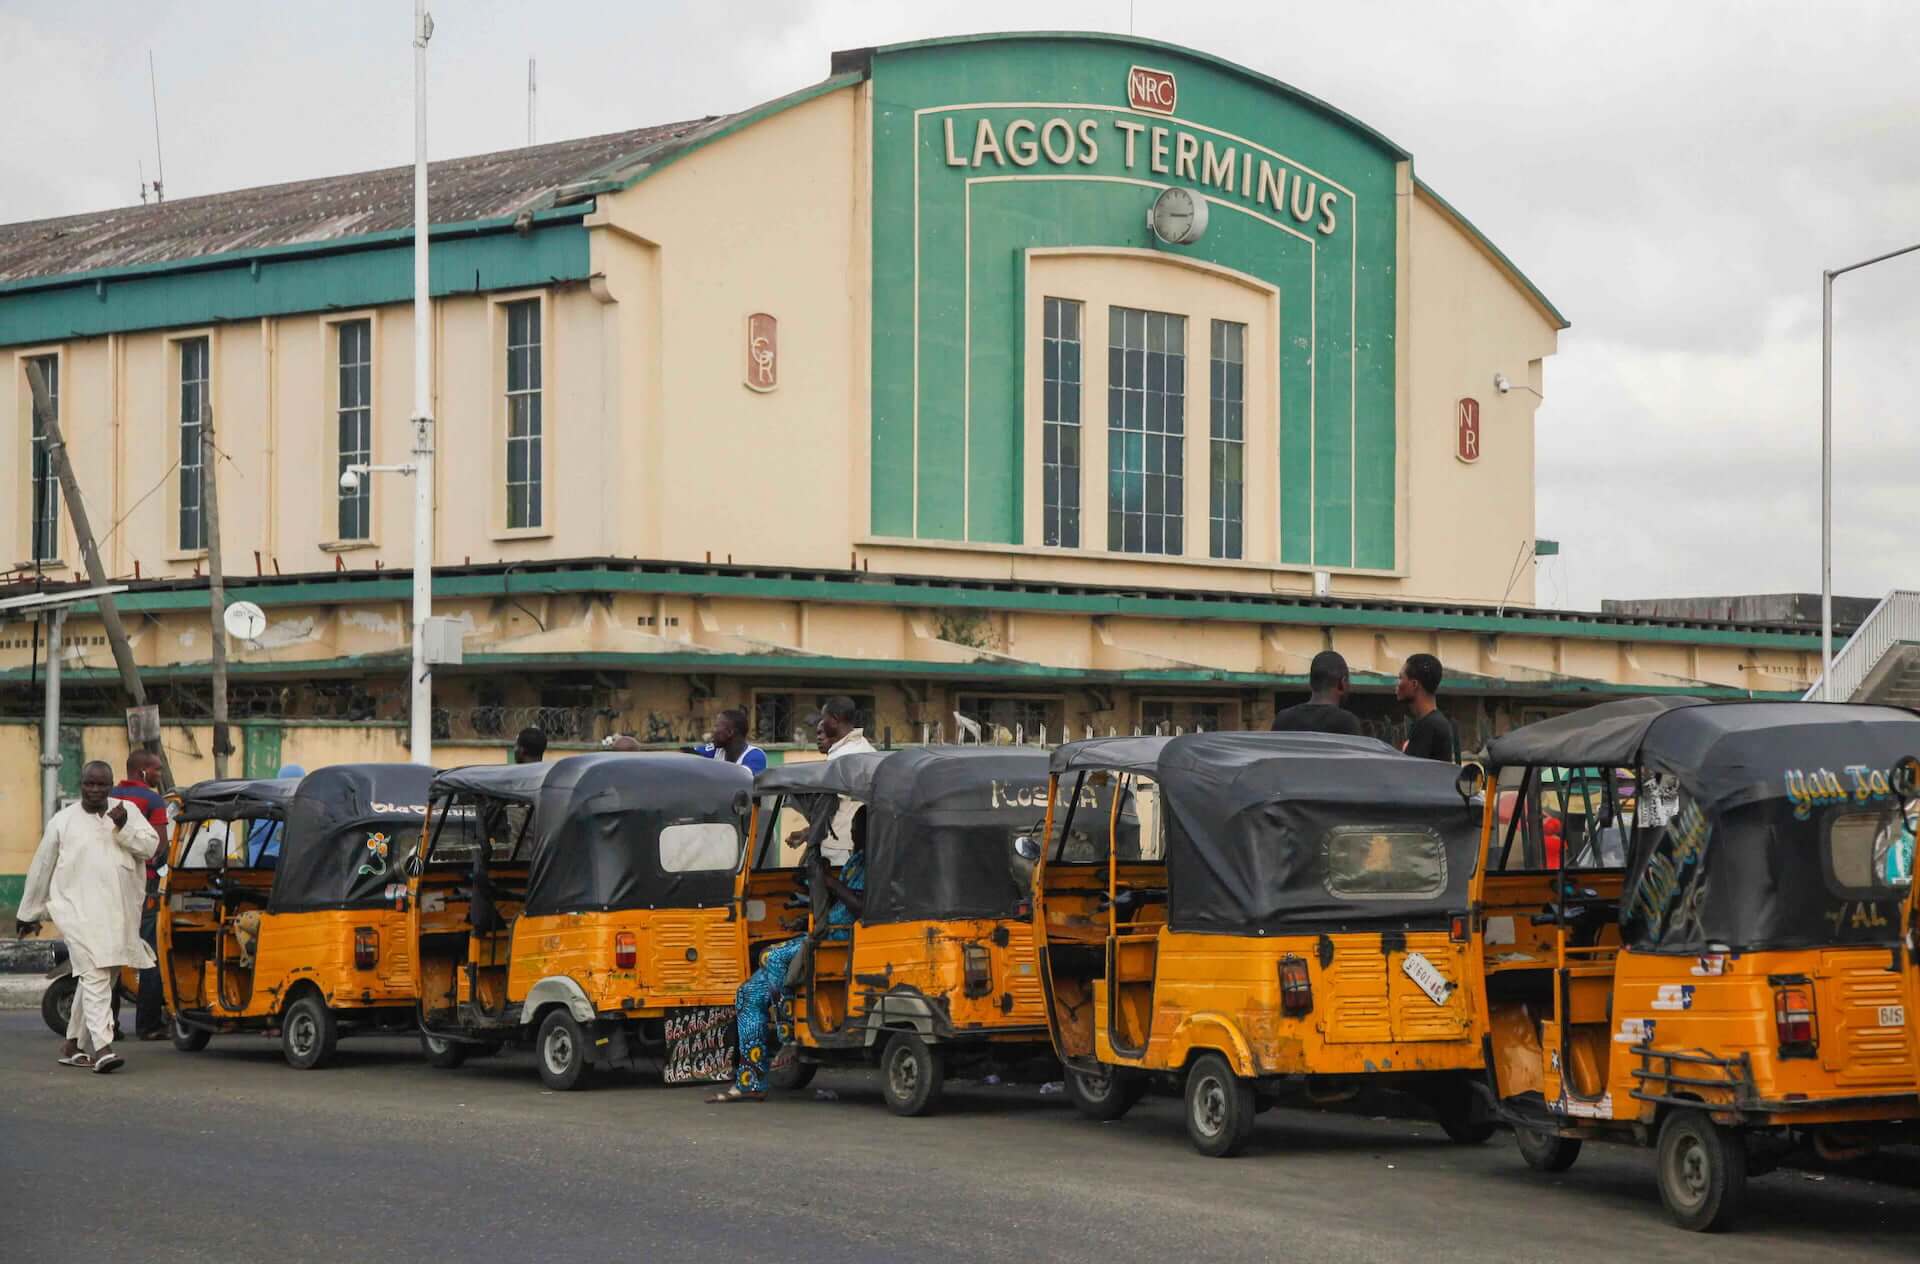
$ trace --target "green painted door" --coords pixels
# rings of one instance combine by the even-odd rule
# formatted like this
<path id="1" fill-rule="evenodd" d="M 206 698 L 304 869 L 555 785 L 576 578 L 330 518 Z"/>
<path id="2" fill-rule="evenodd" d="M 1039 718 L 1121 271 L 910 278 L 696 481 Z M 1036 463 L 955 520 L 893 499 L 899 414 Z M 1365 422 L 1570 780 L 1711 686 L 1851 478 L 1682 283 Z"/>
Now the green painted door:
<path id="1" fill-rule="evenodd" d="M 82 769 L 87 762 L 80 728 L 63 726 L 60 730 L 59 752 L 61 757 L 59 772 L 59 785 L 62 798 L 68 800 L 78 799 Z"/>
<path id="2" fill-rule="evenodd" d="M 283 728 L 279 725 L 250 724 L 244 727 L 244 775 L 250 779 L 274 778 L 282 766 L 282 748 Z"/>

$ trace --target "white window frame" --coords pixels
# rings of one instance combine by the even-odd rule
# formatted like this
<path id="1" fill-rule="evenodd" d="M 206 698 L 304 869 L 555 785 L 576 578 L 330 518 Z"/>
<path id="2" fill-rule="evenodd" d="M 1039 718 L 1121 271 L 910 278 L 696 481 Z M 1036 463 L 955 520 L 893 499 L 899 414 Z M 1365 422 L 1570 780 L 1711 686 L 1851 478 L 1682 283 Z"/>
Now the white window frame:
<path id="1" fill-rule="evenodd" d="M 329 553 L 378 548 L 381 522 L 380 476 L 362 476 L 361 487 L 368 501 L 366 537 L 344 538 L 339 531 L 340 477 L 344 465 L 339 442 L 340 398 L 340 339 L 342 327 L 362 322 L 368 325 L 369 382 L 367 407 L 369 449 L 365 464 L 380 464 L 381 395 L 383 358 L 380 352 L 382 332 L 380 312 L 375 308 L 358 311 L 330 313 L 321 319 L 324 419 L 320 468 L 325 473 L 320 529 L 321 550 Z"/>
<path id="2" fill-rule="evenodd" d="M 1118 247 L 1047 247 L 1025 251 L 1025 331 L 1023 552 L 1154 565 L 1184 565 L 1271 570 L 1280 568 L 1279 511 L 1279 347 L 1283 334 L 1278 287 L 1237 270 L 1157 251 Z M 1183 551 L 1177 555 L 1114 551 L 1107 544 L 1109 437 L 1106 425 L 1109 309 L 1117 306 L 1186 316 L 1187 377 L 1183 472 Z M 1044 399 L 1044 298 L 1069 296 L 1083 303 L 1081 547 L 1062 548 L 1043 545 Z M 1211 320 L 1248 324 L 1244 417 L 1243 557 L 1219 560 L 1210 556 L 1211 416 L 1208 383 Z M 1115 268 L 1134 260 L 1140 266 Z"/>
<path id="3" fill-rule="evenodd" d="M 18 517 L 23 547 L 20 551 L 21 568 L 43 570 L 63 568 L 68 564 L 63 560 L 69 539 L 61 511 L 64 493 L 50 465 L 47 474 L 53 481 L 53 554 L 44 558 L 34 558 L 37 530 L 35 498 L 37 483 L 34 470 L 34 451 L 38 441 L 35 435 L 31 388 L 25 374 L 29 363 L 51 359 L 55 367 L 55 420 L 64 423 L 62 404 L 67 395 L 67 369 L 64 345 L 19 349 L 13 357 L 15 379 L 18 385 L 18 427 L 14 451 L 27 454 L 19 467 L 21 472 L 17 482 L 21 510 Z"/>
<path id="4" fill-rule="evenodd" d="M 551 403 L 554 392 L 554 305 L 547 290 L 500 293 L 490 297 L 489 345 L 494 371 L 490 408 L 492 412 L 493 523 L 492 538 L 502 540 L 547 538 L 554 534 L 558 510 L 554 490 L 554 424 Z M 541 516 L 538 525 L 518 527 L 509 526 L 508 476 L 511 435 L 508 372 L 509 306 L 528 301 L 536 302 L 540 321 L 539 365 L 540 385 L 539 479 Z"/>
<path id="5" fill-rule="evenodd" d="M 217 326 L 171 333 L 165 338 L 167 384 L 164 458 L 159 468 L 170 470 L 167 476 L 167 560 L 179 562 L 206 558 L 205 485 L 214 467 L 201 464 L 200 546 L 186 546 L 181 541 L 182 439 L 182 347 L 194 341 L 204 341 L 207 353 L 205 389 L 201 405 L 212 412 L 217 426 L 221 414 L 218 402 L 218 333 Z M 206 424 L 204 414 L 199 423 Z"/>

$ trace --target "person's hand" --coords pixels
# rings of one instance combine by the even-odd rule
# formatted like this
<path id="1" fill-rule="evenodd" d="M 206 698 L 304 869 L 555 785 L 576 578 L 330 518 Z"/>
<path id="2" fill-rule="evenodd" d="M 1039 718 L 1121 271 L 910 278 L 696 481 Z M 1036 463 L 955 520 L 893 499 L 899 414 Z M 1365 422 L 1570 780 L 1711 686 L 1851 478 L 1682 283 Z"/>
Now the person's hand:
<path id="1" fill-rule="evenodd" d="M 806 829 L 795 829 L 786 836 L 784 841 L 789 846 L 798 847 L 806 842 Z"/>
<path id="2" fill-rule="evenodd" d="M 116 829 L 123 828 L 127 821 L 127 811 L 124 801 L 115 801 L 107 814 Z"/>
<path id="3" fill-rule="evenodd" d="M 42 925 L 37 921 L 24 921 L 16 920 L 16 938 L 24 938 L 36 937 Z"/>

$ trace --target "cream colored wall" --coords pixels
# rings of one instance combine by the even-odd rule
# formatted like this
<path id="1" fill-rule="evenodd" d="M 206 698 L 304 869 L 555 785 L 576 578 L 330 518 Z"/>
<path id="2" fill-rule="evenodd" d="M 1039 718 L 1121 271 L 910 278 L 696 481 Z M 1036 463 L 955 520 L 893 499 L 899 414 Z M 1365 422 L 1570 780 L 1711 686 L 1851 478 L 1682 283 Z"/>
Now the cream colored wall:
<path id="1" fill-rule="evenodd" d="M 401 475 L 374 475 L 371 542 L 336 544 L 336 322 L 366 316 L 374 324 L 374 463 L 405 463 L 411 452 L 411 309 L 398 305 L 356 312 L 286 316 L 210 327 L 78 339 L 58 346 L 10 349 L 16 390 L 0 393 L 0 432 L 14 435 L 12 451 L 26 452 L 32 424 L 22 358 L 52 352 L 62 356 L 60 413 L 69 448 L 108 571 L 115 575 L 185 576 L 206 565 L 202 556 L 177 550 L 178 339 L 203 334 L 210 338 L 211 403 L 221 459 L 218 470 L 224 565 L 228 574 L 333 570 L 337 554 L 349 570 L 411 565 L 413 484 Z M 437 559 L 441 564 L 603 554 L 615 550 L 616 530 L 599 507 L 620 492 L 602 444 L 617 431 L 609 422 L 603 307 L 584 284 L 519 293 L 442 299 L 435 304 L 441 466 L 437 483 Z M 504 409 L 497 380 L 504 357 L 498 302 L 536 295 L 544 300 L 547 525 L 539 532 L 504 531 Z M 6 562 L 24 559 L 30 550 L 28 480 L 21 462 L 6 483 L 9 512 L 0 517 Z M 81 564 L 64 511 L 62 561 L 76 570 Z"/>
<path id="2" fill-rule="evenodd" d="M 1409 378 L 1407 583 L 1403 595 L 1424 600 L 1458 600 L 1529 605 L 1534 601 L 1534 565 L 1522 564 L 1511 594 L 1504 591 L 1520 554 L 1530 558 L 1535 529 L 1535 417 L 1544 387 L 1542 361 L 1556 349 L 1557 331 L 1537 305 L 1449 215 L 1424 196 L 1411 198 L 1409 272 L 1411 343 L 1405 362 Z M 1456 404 L 1464 396 L 1480 403 L 1482 456 L 1471 465 L 1456 458 Z M 1494 389 L 1495 372 L 1504 373 L 1515 385 L 1504 397 Z"/>
<path id="3" fill-rule="evenodd" d="M 865 481 L 855 466 L 869 418 L 865 373 L 868 293 L 863 281 L 868 231 L 863 215 L 865 109 L 863 89 L 851 87 L 816 98 L 699 149 L 626 191 L 603 198 L 592 225 L 594 266 L 620 313 L 620 487 L 630 524 L 618 551 L 632 556 L 843 568 L 865 511 Z M 745 387 L 746 319 L 760 311 L 779 321 L 779 386 L 766 394 Z"/>

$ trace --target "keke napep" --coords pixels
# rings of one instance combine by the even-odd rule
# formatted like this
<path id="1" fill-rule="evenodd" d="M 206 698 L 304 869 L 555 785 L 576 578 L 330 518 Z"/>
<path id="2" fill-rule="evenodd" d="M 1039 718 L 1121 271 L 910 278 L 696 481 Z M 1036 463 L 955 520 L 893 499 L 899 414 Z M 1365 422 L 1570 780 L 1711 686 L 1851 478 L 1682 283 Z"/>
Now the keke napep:
<path id="1" fill-rule="evenodd" d="M 1067 1066 L 1067 1092 L 1084 1115 L 1107 1121 L 1124 1115 L 1156 1077 L 1182 1078 L 1190 1140 L 1205 1155 L 1235 1154 L 1287 1077 L 1304 1077 L 1311 1096 L 1351 1094 L 1360 1077 L 1422 1097 L 1455 1141 L 1476 1144 L 1492 1134 L 1471 1086 L 1483 1065 L 1482 1022 L 1470 993 L 1466 930 L 1478 814 L 1460 795 L 1453 765 L 1408 757 L 1371 738 L 1296 733 L 1208 733 L 1183 736 L 1098 739 L 1064 745 L 1051 754 L 1055 790 L 1035 882 L 1033 917 L 1053 1045 Z M 1107 781 L 1114 788 L 1093 849 L 1076 848 L 1083 787 Z"/>
<path id="2" fill-rule="evenodd" d="M 455 1067 L 469 1054 L 531 1037 L 542 1079 L 552 1089 L 582 1088 L 598 1068 L 662 1067 L 669 1081 L 731 1078 L 729 1009 L 744 975 L 745 937 L 732 903 L 752 774 L 727 762 L 669 753 L 605 753 L 574 756 L 549 763 L 459 768 L 434 777 L 430 833 L 411 874 L 410 928 L 420 970 L 419 1019 L 435 1066 Z"/>
<path id="3" fill-rule="evenodd" d="M 328 1064 L 340 1036 L 375 1030 L 412 1030 L 415 985 L 412 957 L 405 949 L 404 868 L 424 825 L 431 768 L 410 764 L 353 764 L 318 769 L 303 778 L 211 781 L 194 785 L 182 795 L 157 922 L 158 958 L 176 1046 L 184 1051 L 202 1050 L 214 1033 L 279 1030 L 288 1064 L 307 1070 Z"/>
<path id="4" fill-rule="evenodd" d="M 1047 790 L 1045 753 L 1027 748 L 936 746 L 774 767 L 756 777 L 755 853 L 741 880 L 754 949 L 801 937 L 806 941 L 782 987 L 789 999 L 797 1061 L 772 1075 L 774 1087 L 803 1086 L 819 1065 L 878 1063 L 884 1100 L 896 1114 L 921 1115 L 937 1107 L 946 1077 L 957 1069 L 1051 1059 L 1032 944 L 1029 863 L 1018 855 L 1015 843 L 1043 820 Z M 824 853 L 849 849 L 861 829 L 865 872 L 861 911 L 845 927 L 830 924 Z"/>
<path id="5" fill-rule="evenodd" d="M 1476 881 L 1474 950 L 1490 1032 L 1490 1084 L 1529 1164 L 1553 1172 L 1572 1166 L 1585 1139 L 1614 1139 L 1656 1146 L 1658 1187 L 1673 1219 L 1690 1230 L 1725 1229 L 1738 1217 L 1746 1181 L 1802 1147 L 1834 1159 L 1912 1134 L 1917 1111 L 1912 858 L 1920 716 L 1894 708 L 1829 703 L 1722 703 L 1671 697 L 1618 701 L 1517 729 L 1489 744 L 1489 773 L 1515 782 L 1516 808 L 1503 826 L 1490 795 L 1485 820 L 1486 860 Z M 1542 798 L 1537 786 L 1551 771 L 1561 787 L 1595 786 L 1590 809 L 1561 827 L 1561 846 L 1544 847 L 1548 818 L 1566 799 Z M 1613 827 L 1625 838 L 1624 866 L 1615 858 L 1596 836 Z M 1617 791 L 1619 769 L 1630 773 L 1631 799 Z"/>

